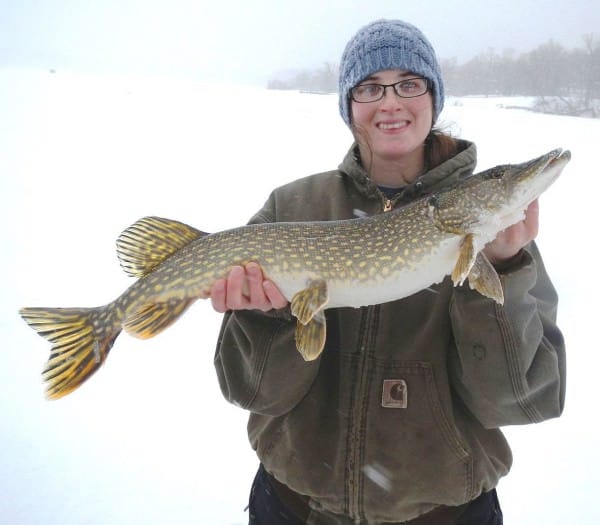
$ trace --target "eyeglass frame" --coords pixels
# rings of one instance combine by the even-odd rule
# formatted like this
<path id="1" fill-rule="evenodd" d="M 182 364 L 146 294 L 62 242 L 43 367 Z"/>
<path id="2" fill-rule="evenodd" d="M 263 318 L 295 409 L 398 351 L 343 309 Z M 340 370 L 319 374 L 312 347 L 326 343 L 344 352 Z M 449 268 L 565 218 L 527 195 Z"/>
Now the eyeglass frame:
<path id="1" fill-rule="evenodd" d="M 432 87 L 432 83 L 427 77 L 416 77 L 406 78 L 391 84 L 383 84 L 371 82 L 363 84 L 362 83 L 355 86 L 349 90 L 349 99 L 357 103 L 363 104 L 381 101 L 385 96 L 388 87 L 392 87 L 395 94 L 401 98 L 415 98 L 426 94 Z M 376 99 L 367 101 L 359 101 L 354 98 L 354 90 L 360 87 L 364 87 L 365 86 L 378 86 L 383 88 L 383 90 L 380 97 Z M 403 94 L 398 93 L 396 86 L 411 80 L 425 80 L 425 91 L 416 95 L 407 96 Z"/>

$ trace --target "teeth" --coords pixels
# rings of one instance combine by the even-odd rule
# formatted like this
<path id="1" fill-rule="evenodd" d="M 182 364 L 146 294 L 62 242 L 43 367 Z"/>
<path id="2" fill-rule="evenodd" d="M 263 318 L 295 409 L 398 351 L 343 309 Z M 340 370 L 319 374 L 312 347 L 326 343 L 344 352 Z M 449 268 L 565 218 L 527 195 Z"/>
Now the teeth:
<path id="1" fill-rule="evenodd" d="M 394 123 L 381 123 L 379 124 L 379 128 L 383 130 L 398 129 L 399 129 L 405 126 L 407 124 L 404 122 L 398 122 Z"/>

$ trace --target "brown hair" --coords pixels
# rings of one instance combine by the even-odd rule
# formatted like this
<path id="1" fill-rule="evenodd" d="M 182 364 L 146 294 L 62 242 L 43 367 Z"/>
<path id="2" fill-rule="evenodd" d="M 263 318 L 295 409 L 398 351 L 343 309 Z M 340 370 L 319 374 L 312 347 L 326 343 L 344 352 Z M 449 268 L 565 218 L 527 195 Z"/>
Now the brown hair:
<path id="1" fill-rule="evenodd" d="M 430 170 L 440 165 L 456 155 L 460 149 L 458 140 L 440 129 L 433 127 L 424 141 L 424 156 L 426 170 Z M 359 137 L 362 137 L 364 144 L 372 153 L 370 139 L 367 133 L 361 127 L 352 124 L 352 130 L 357 141 Z M 368 173 L 370 171 L 370 166 L 364 166 Z"/>
<path id="2" fill-rule="evenodd" d="M 433 127 L 425 141 L 425 164 L 428 170 L 434 168 L 456 155 L 459 151 L 459 144 L 457 140 L 450 135 L 440 130 Z"/>

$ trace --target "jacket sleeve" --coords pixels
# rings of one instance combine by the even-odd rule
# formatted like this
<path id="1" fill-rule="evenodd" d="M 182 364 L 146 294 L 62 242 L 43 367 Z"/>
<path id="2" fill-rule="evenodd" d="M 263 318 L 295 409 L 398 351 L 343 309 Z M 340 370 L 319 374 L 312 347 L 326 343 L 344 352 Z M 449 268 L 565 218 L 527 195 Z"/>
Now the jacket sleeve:
<path id="1" fill-rule="evenodd" d="M 556 324 L 557 294 L 550 281 L 535 243 L 531 243 L 522 253 L 519 263 L 500 274 L 505 296 L 504 306 L 464 287 L 455 289 L 450 307 L 450 312 L 456 348 L 449 356 L 449 365 L 456 391 L 473 414 L 487 429 L 507 425 L 532 423 L 559 416 L 564 408 L 566 366 L 564 340 Z"/>
<path id="2" fill-rule="evenodd" d="M 295 344 L 295 333 L 296 321 L 287 307 L 281 310 L 275 310 L 266 313 L 258 311 L 229 311 L 224 316 L 216 348 L 215 365 L 222 393 L 229 402 L 253 412 L 275 416 L 290 412 L 305 395 L 314 381 L 318 370 L 320 359 L 310 362 L 305 362 L 297 350 Z M 272 196 L 262 208 L 249 223 L 275 222 L 274 200 Z"/>

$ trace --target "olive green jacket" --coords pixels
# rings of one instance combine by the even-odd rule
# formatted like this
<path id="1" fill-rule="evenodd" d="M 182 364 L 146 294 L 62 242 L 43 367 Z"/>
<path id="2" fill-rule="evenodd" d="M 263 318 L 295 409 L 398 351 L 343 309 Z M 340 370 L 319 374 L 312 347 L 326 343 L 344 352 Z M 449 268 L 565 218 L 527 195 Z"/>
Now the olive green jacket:
<path id="1" fill-rule="evenodd" d="M 440 505 L 460 505 L 493 488 L 511 466 L 511 452 L 499 426 L 537 422 L 561 415 L 565 392 L 565 355 L 562 335 L 555 323 L 557 295 L 547 275 L 535 244 L 531 244 L 516 262 L 500 271 L 505 297 L 504 307 L 465 286 L 454 287 L 450 279 L 401 300 L 369 307 L 328 309 L 326 347 L 317 361 L 305 362 L 294 347 L 295 320 L 287 309 L 266 313 L 251 311 L 226 313 L 214 359 L 222 391 L 229 401 L 250 411 L 248 429 L 250 441 L 268 472 L 295 491 L 310 497 L 312 523 L 378 523 L 407 521 Z M 337 170 L 304 178 L 275 190 L 251 223 L 267 222 L 345 219 L 382 212 L 387 200 L 366 174 L 352 148 Z M 401 191 L 392 204 L 398 205 L 445 186 L 474 170 L 476 159 L 475 145 L 462 140 L 460 153 L 422 176 Z"/>

